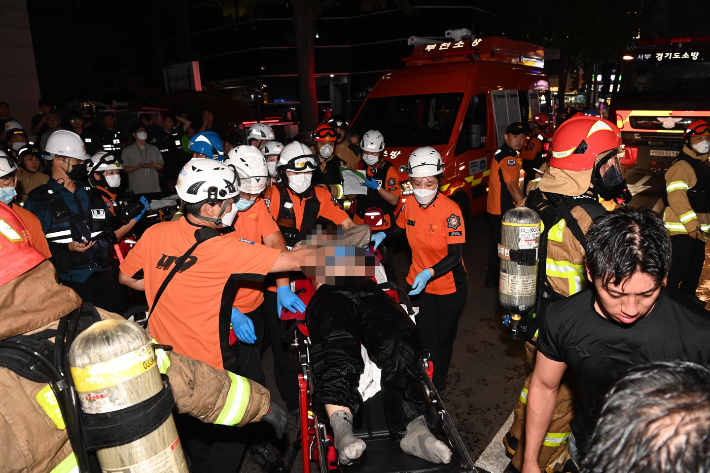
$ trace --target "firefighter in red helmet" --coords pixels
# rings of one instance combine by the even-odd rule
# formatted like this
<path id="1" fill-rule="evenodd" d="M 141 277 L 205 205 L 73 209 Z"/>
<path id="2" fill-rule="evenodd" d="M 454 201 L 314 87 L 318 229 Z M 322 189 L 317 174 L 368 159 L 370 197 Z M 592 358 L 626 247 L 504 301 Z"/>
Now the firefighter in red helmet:
<path id="1" fill-rule="evenodd" d="M 337 131 L 332 127 L 323 123 L 317 126 L 313 133 L 313 146 L 312 150 L 318 161 L 318 167 L 314 173 L 313 180 L 314 184 L 328 189 L 336 200 L 344 198 L 340 168 L 347 165 L 341 158 L 336 155 Z"/>

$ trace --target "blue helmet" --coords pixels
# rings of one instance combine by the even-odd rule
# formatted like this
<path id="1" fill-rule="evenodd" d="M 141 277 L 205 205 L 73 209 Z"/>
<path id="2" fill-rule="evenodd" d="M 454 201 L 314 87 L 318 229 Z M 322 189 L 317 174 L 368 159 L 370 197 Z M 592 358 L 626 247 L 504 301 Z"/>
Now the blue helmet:
<path id="1" fill-rule="evenodd" d="M 206 131 L 194 135 L 188 142 L 188 150 L 201 154 L 216 160 L 222 161 L 224 156 L 224 150 L 222 141 L 217 133 L 210 131 Z"/>
<path id="2" fill-rule="evenodd" d="M 591 109 L 589 109 L 584 111 L 584 115 L 596 117 L 601 117 L 601 115 L 598 111 Z"/>

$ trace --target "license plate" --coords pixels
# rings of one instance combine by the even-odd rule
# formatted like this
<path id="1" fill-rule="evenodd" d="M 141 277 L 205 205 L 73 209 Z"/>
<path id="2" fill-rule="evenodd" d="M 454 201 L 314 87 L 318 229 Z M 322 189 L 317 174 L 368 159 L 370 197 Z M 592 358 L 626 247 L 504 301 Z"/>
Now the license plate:
<path id="1" fill-rule="evenodd" d="M 669 157 L 674 157 L 678 155 L 680 151 L 670 150 L 656 150 L 652 149 L 651 151 L 650 149 L 650 156 Z"/>

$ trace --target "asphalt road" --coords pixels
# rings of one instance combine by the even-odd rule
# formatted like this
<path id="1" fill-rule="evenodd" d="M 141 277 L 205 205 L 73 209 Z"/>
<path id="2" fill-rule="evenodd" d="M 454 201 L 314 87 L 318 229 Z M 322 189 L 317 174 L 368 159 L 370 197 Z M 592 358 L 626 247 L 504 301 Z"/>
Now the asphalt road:
<path id="1" fill-rule="evenodd" d="M 464 260 L 469 276 L 467 299 L 459 324 L 449 376 L 449 386 L 441 395 L 472 458 L 483 471 L 502 473 L 509 460 L 504 456 L 501 438 L 507 430 L 515 403 L 528 372 L 523 360 L 523 343 L 509 339 L 501 320 L 503 313 L 498 306 L 498 294 L 496 288 L 485 288 L 484 281 L 490 232 L 485 214 L 473 218 L 467 226 L 467 235 L 464 253 Z M 662 176 L 646 176 L 627 171 L 627 179 L 634 197 L 631 205 L 652 208 L 661 196 L 664 181 Z M 399 283 L 403 285 L 410 261 L 410 250 L 404 241 L 395 251 L 395 267 L 398 273 Z M 273 380 L 272 359 L 269 350 L 264 358 L 268 387 L 276 401 L 284 407 Z M 287 438 L 280 445 L 282 457 L 287 458 L 297 434 L 293 417 Z M 250 459 L 246 457 L 242 471 L 247 472 L 261 471 Z M 299 452 L 293 472 L 301 471 Z M 704 290 L 710 298 L 710 283 Z M 704 281 L 710 272 L 708 268 Z"/>

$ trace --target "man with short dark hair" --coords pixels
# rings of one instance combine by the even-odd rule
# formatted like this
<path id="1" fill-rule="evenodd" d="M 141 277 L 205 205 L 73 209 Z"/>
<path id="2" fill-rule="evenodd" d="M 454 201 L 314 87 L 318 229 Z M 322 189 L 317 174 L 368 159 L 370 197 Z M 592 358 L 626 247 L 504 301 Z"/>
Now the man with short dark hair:
<path id="1" fill-rule="evenodd" d="M 624 472 L 629 473 L 674 473 L 710 471 L 710 367 L 690 362 L 658 362 L 636 368 L 616 383 L 606 395 L 596 427 L 589 443 L 589 453 L 582 462 L 583 472 L 588 473 Z"/>
<path id="2" fill-rule="evenodd" d="M 63 129 L 62 124 L 62 120 L 61 116 L 57 110 L 53 108 L 47 115 L 47 123 L 48 127 L 46 131 L 42 134 L 39 140 L 39 145 L 41 149 L 46 149 L 48 140 L 49 138 L 55 131 Z"/>
<path id="3" fill-rule="evenodd" d="M 84 127 L 84 117 L 82 113 L 77 111 L 72 111 L 69 116 L 70 125 L 73 132 L 80 136 L 84 142 L 87 154 L 92 155 L 92 156 L 101 149 L 98 136 L 94 134 L 92 130 Z"/>
<path id="4" fill-rule="evenodd" d="M 528 395 L 525 456 L 522 472 L 540 473 L 537 460 L 554 407 L 560 381 L 568 365 L 575 371 L 579 395 L 572 425 L 572 435 L 569 439 L 569 452 L 575 464 L 584 454 L 596 402 L 610 385 L 636 366 L 655 361 L 691 361 L 701 363 L 710 363 L 710 343 L 706 342 L 710 329 L 710 316 L 685 299 L 665 290 L 661 285 L 668 274 L 671 262 L 671 242 L 662 220 L 652 211 L 645 209 L 631 210 L 623 208 L 597 218 L 587 234 L 586 269 L 594 290 L 586 290 L 549 306 L 539 332 L 537 357 Z"/>
<path id="5" fill-rule="evenodd" d="M 164 161 L 159 149 L 155 146 L 146 143 L 147 138 L 147 133 L 141 123 L 136 123 L 131 126 L 129 131 L 135 142 L 124 149 L 121 155 L 125 172 L 128 174 L 130 187 L 134 193 L 144 196 L 149 199 L 159 199 L 161 191 L 158 173 L 163 171 Z"/>
<path id="6" fill-rule="evenodd" d="M 102 118 L 103 126 L 99 130 L 99 136 L 103 151 L 118 151 L 124 148 L 130 144 L 130 139 L 123 129 L 117 126 L 116 126 L 114 114 L 111 112 L 105 112 Z"/>

